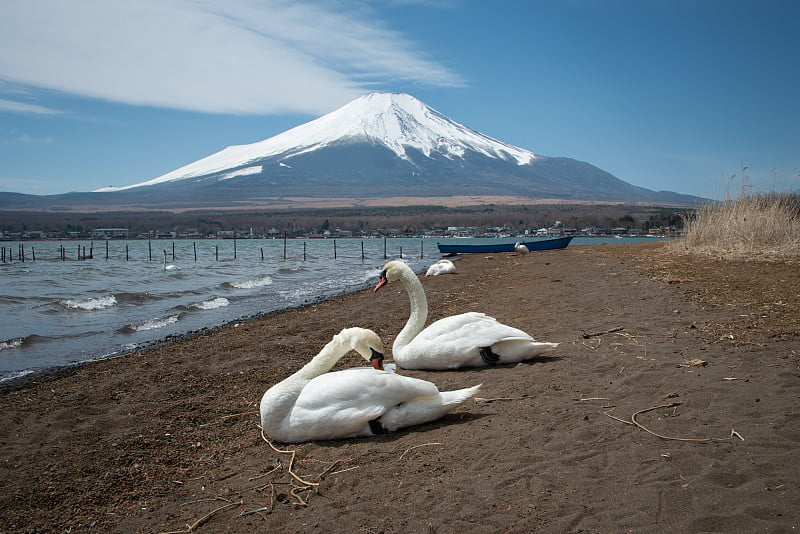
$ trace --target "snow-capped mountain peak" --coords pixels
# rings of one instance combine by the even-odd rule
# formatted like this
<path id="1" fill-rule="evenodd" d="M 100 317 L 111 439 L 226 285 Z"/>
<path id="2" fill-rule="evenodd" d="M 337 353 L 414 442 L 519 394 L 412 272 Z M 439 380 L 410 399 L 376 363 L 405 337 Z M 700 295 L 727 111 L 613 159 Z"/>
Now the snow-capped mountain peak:
<path id="1" fill-rule="evenodd" d="M 279 157 L 281 161 L 331 145 L 350 142 L 366 142 L 385 146 L 402 159 L 409 160 L 408 149 L 414 149 L 428 157 L 436 154 L 450 159 L 463 157 L 469 151 L 523 165 L 531 163 L 537 156 L 531 152 L 502 142 L 475 131 L 448 118 L 410 95 L 395 93 L 368 93 L 330 113 L 265 140 L 251 144 L 232 146 L 152 180 L 125 187 L 104 188 L 103 191 L 121 190 L 208 175 L 226 171 L 225 179 L 238 175 L 260 172 L 257 162 L 266 158 Z"/>

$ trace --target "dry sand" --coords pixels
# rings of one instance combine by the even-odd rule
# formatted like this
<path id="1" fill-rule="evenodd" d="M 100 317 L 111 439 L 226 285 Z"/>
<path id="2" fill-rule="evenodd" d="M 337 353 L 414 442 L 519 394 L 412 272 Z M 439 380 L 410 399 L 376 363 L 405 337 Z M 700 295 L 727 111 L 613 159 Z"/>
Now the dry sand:
<path id="1" fill-rule="evenodd" d="M 265 389 L 299 368 L 344 326 L 363 326 L 378 331 L 388 348 L 407 317 L 409 303 L 401 285 L 393 284 L 379 292 L 366 291 L 196 335 L 182 341 L 36 379 L 1 392 L 0 532 L 299 532 L 398 533 L 421 532 L 796 532 L 800 527 L 800 267 L 795 263 L 744 263 L 669 255 L 660 245 L 576 247 L 520 257 L 512 254 L 476 255 L 458 260 L 458 274 L 423 279 L 433 319 L 464 311 L 484 311 L 543 340 L 561 342 L 551 358 L 516 366 L 452 372 L 406 371 L 449 390 L 483 382 L 482 401 L 472 401 L 436 423 L 380 437 L 282 446 L 293 454 L 276 452 L 259 435 L 257 405 Z M 363 364 L 354 353 L 343 360 L 342 367 Z M 313 486 L 292 478 L 291 471 Z"/>

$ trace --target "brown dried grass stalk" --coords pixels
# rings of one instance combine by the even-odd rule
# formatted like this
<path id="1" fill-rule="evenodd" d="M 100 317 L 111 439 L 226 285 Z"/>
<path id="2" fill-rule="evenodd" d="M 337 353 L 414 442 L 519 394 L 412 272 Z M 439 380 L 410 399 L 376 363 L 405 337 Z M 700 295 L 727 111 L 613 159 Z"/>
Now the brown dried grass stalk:
<path id="1" fill-rule="evenodd" d="M 742 174 L 742 185 L 734 198 L 728 193 L 723 201 L 709 203 L 701 207 L 693 214 L 684 217 L 685 235 L 682 239 L 673 242 L 669 245 L 676 251 L 704 253 L 725 258 L 752 258 L 781 260 L 800 257 L 800 194 L 792 192 L 749 193 L 748 177 Z"/>

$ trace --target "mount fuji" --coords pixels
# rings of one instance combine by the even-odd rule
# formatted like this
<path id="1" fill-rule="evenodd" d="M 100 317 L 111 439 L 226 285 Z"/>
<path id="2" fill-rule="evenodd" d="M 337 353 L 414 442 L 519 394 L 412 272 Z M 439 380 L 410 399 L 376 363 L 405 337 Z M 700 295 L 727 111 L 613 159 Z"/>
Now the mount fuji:
<path id="1" fill-rule="evenodd" d="M 156 178 L 128 186 L 104 188 L 90 193 L 72 193 L 49 197 L 56 203 L 125 204 L 151 208 L 231 206 L 302 197 L 344 199 L 425 197 L 428 204 L 435 198 L 463 196 L 670 204 L 692 204 L 698 198 L 669 192 L 657 192 L 629 184 L 588 163 L 561 157 L 546 157 L 492 138 L 456 122 L 409 95 L 393 93 L 369 93 L 330 113 L 260 142 L 229 147 Z"/>

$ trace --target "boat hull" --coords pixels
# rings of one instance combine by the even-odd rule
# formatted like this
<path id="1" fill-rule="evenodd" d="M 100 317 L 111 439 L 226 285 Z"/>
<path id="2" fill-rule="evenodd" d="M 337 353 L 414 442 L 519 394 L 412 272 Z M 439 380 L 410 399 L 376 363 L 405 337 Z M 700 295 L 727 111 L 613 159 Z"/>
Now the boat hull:
<path id="1" fill-rule="evenodd" d="M 437 246 L 441 254 L 488 253 L 514 252 L 516 243 L 483 243 L 479 244 L 459 243 L 438 243 Z M 548 239 L 540 239 L 529 241 L 521 241 L 531 252 L 536 251 L 562 249 L 568 246 L 572 239 L 572 235 L 567 237 Z"/>

